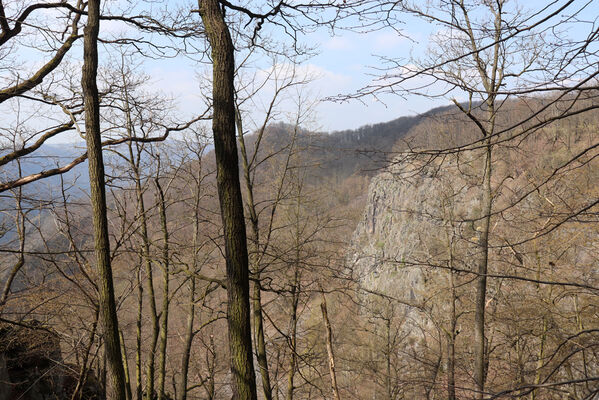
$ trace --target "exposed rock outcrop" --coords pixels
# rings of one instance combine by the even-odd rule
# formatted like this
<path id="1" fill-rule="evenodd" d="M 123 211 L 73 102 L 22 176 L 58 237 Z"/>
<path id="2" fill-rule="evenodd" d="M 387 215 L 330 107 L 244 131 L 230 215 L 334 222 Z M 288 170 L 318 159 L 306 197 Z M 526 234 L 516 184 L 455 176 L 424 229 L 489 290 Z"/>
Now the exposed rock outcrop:
<path id="1" fill-rule="evenodd" d="M 363 218 L 355 230 L 348 260 L 358 281 L 365 289 L 390 296 L 403 302 L 417 306 L 421 303 L 429 289 L 430 280 L 444 279 L 442 271 L 434 267 L 447 258 L 447 238 L 450 222 L 457 218 L 466 219 L 476 210 L 478 189 L 466 181 L 462 174 L 456 173 L 457 163 L 445 160 L 442 166 L 439 162 L 400 164 L 392 165 L 372 180 L 369 190 L 368 199 Z M 460 234 L 468 234 L 468 230 L 477 229 L 463 225 Z"/>
<path id="2" fill-rule="evenodd" d="M 37 321 L 28 321 L 26 326 L 7 324 L 0 324 L 0 400 L 53 400 L 70 399 L 78 380 L 79 369 L 75 366 L 64 363 L 60 348 L 60 341 L 58 335 L 50 329 L 44 327 Z M 83 400 L 100 400 L 104 398 L 102 389 L 93 374 L 89 373 L 86 378 L 86 382 L 81 391 Z"/>

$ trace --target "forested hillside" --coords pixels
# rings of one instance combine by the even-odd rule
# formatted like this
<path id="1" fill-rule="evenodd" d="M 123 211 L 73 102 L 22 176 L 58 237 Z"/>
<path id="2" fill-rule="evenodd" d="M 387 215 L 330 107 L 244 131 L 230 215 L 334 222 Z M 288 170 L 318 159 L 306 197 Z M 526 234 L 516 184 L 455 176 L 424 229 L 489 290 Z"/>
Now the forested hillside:
<path id="1" fill-rule="evenodd" d="M 335 399 L 595 399 L 599 394 L 599 220 L 599 170 L 596 2 L 560 1 L 543 4 L 508 1 L 436 1 L 250 2 L 203 0 L 191 5 L 183 2 L 112 2 L 96 0 L 29 3 L 0 1 L 0 400 Z M 399 98 L 409 110 L 418 98 L 430 100 L 429 109 L 407 117 L 390 106 L 387 121 L 330 133 L 318 129 L 321 101 L 368 106 Z M 362 88 L 351 88 L 341 72 L 314 77 L 317 39 L 322 34 L 333 36 L 321 47 L 332 53 L 345 48 L 355 58 L 364 44 L 348 43 L 345 35 L 363 38 L 370 50 L 408 49 L 378 58 Z M 315 99 L 312 89 L 342 81 L 349 85 L 342 93 Z M 182 70 L 191 64 L 197 80 L 181 83 Z M 159 90 L 158 77 L 173 89 L 170 96 Z"/>

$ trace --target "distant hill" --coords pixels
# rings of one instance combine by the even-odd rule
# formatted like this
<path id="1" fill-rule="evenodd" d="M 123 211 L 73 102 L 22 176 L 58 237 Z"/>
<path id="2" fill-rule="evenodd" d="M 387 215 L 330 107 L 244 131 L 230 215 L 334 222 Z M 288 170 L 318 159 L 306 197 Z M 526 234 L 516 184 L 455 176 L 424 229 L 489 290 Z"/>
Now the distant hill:
<path id="1" fill-rule="evenodd" d="M 334 131 L 330 133 L 324 132 L 311 132 L 300 129 L 298 137 L 299 146 L 308 150 L 305 155 L 307 164 L 318 166 L 315 177 L 322 178 L 334 177 L 338 181 L 353 175 L 367 176 L 371 177 L 387 165 L 395 156 L 393 151 L 397 143 L 408 136 L 411 130 L 426 119 L 447 112 L 455 106 L 447 106 L 432 109 L 425 113 L 413 116 L 405 116 L 386 122 L 362 126 L 353 130 Z M 289 142 L 294 128 L 288 124 L 280 123 L 269 127 L 263 147 L 270 148 L 281 148 Z M 247 141 L 252 143 L 251 135 Z"/>
<path id="2" fill-rule="evenodd" d="M 82 141 L 81 143 L 65 144 L 46 144 L 36 151 L 26 156 L 20 158 L 22 175 L 26 176 L 67 164 L 85 152 L 85 145 Z M 74 183 L 78 187 L 85 190 L 89 187 L 89 180 L 87 176 L 87 161 L 76 166 L 71 170 L 64 174 L 62 178 L 67 186 L 72 186 Z M 41 192 L 49 195 L 48 191 L 53 191 L 59 188 L 61 179 L 59 176 L 52 176 L 36 182 L 26 185 L 26 191 L 31 192 Z M 18 171 L 17 163 L 13 161 L 2 168 L 1 173 L 1 180 L 6 181 L 18 178 Z"/>
<path id="3" fill-rule="evenodd" d="M 344 207 L 354 213 L 359 213 L 365 202 L 369 179 L 381 170 L 393 156 L 392 150 L 397 142 L 406 136 L 428 116 L 435 115 L 449 108 L 445 107 L 432 110 L 424 114 L 398 118 L 387 122 L 363 126 L 356 129 L 331 132 L 312 132 L 298 127 L 296 143 L 301 155 L 299 165 L 308 167 L 308 180 L 313 190 L 317 190 L 329 197 L 329 207 Z M 81 204 L 75 208 L 78 220 L 89 224 L 88 211 L 86 198 L 89 190 L 89 180 L 86 161 L 61 176 L 52 176 L 24 186 L 24 208 L 28 210 L 28 218 L 47 233 L 55 229 L 52 215 L 45 204 L 61 199 L 61 181 L 70 201 Z M 34 153 L 21 158 L 21 175 L 28 175 L 69 163 L 86 151 L 84 142 L 64 144 L 47 144 Z M 259 158 L 265 159 L 274 153 L 276 158 L 283 156 L 285 147 L 291 142 L 294 126 L 280 123 L 268 127 L 263 140 Z M 0 209 L 4 214 L 3 224 L 6 228 L 0 238 L 0 245 L 14 248 L 18 237 L 12 216 L 15 208 L 14 198 L 9 191 L 0 195 Z M 159 150 L 163 155 L 163 162 L 167 164 L 166 157 L 175 162 L 192 162 L 195 156 L 179 141 L 170 139 L 159 144 Z M 104 155 L 108 181 L 119 187 L 126 187 L 131 181 L 112 178 L 127 170 L 123 160 L 105 148 Z M 6 181 L 18 177 L 16 162 L 11 162 L 3 168 L 1 179 Z M 42 245 L 31 232 L 28 244 L 29 250 L 40 249 Z M 266 175 L 258 177 L 258 183 L 267 187 L 274 183 Z M 256 134 L 250 134 L 245 138 L 250 152 L 255 143 Z M 207 165 L 211 165 L 214 157 L 211 144 L 207 148 L 206 159 Z M 147 170 L 155 161 L 146 153 L 144 162 Z M 56 238 L 60 242 L 65 239 Z"/>

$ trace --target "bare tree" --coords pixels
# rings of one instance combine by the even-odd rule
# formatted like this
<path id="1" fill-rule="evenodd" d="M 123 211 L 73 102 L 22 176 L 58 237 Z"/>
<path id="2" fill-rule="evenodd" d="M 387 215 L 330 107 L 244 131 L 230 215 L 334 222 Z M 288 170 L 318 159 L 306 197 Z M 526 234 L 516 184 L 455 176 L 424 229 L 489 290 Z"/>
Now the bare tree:
<path id="1" fill-rule="evenodd" d="M 82 81 L 83 88 L 86 120 L 86 136 L 89 159 L 89 168 L 92 210 L 94 225 L 95 248 L 99 275 L 99 297 L 101 318 L 107 357 L 115 398 L 119 400 L 126 400 L 125 377 L 122 360 L 112 274 L 106 203 L 104 175 L 104 166 L 101 149 L 99 103 L 99 97 L 96 79 L 98 63 L 97 43 L 99 28 L 100 0 L 93 0 L 88 3 L 88 20 L 84 36 L 84 59 Z"/>
<path id="2" fill-rule="evenodd" d="M 199 3 L 200 14 L 211 45 L 213 65 L 213 131 L 217 170 L 218 190 L 225 241 L 225 250 L 227 273 L 229 343 L 231 364 L 233 399 L 257 399 L 251 340 L 249 293 L 249 281 L 248 258 L 243 207 L 239 178 L 235 126 L 234 71 L 235 67 L 233 43 L 218 1 L 207 0 Z"/>

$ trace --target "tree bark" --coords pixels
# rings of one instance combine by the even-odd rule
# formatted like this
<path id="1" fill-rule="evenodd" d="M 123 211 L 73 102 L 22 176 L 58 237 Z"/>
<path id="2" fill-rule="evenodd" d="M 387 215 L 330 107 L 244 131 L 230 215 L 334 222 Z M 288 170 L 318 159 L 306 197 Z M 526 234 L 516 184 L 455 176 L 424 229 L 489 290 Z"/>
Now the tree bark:
<path id="1" fill-rule="evenodd" d="M 148 224 L 144 200 L 144 191 L 142 187 L 141 178 L 138 163 L 141 156 L 139 152 L 135 156 L 133 152 L 132 143 L 129 143 L 129 162 L 134 174 L 135 186 L 137 202 L 137 210 L 140 226 L 140 233 L 142 241 L 142 255 L 144 262 L 148 295 L 148 300 L 150 308 L 151 328 L 151 336 L 150 347 L 148 354 L 146 377 L 146 384 L 145 399 L 150 400 L 153 398 L 154 389 L 155 365 L 155 352 L 159 334 L 159 323 L 154 285 L 153 268 L 152 261 L 150 255 L 150 243 L 147 226 Z M 143 289 L 140 285 L 140 295 L 143 294 Z"/>
<path id="2" fill-rule="evenodd" d="M 289 345 L 291 353 L 291 356 L 287 381 L 287 385 L 286 400 L 293 400 L 294 390 L 294 380 L 297 367 L 297 312 L 299 300 L 300 287 L 300 273 L 298 265 L 296 261 L 295 267 L 294 282 L 291 291 L 292 299 L 290 321 Z M 298 252 L 296 249 L 296 258 Z"/>
<path id="3" fill-rule="evenodd" d="M 478 275 L 476 283 L 475 318 L 474 335 L 474 355 L 475 359 L 474 374 L 474 379 L 476 386 L 476 399 L 483 399 L 486 376 L 486 359 L 485 316 L 487 281 L 488 260 L 489 250 L 489 235 L 492 206 L 491 172 L 492 156 L 490 140 L 488 137 L 485 152 L 482 201 L 482 225 L 479 237 L 480 258 L 477 271 Z"/>
<path id="4" fill-rule="evenodd" d="M 163 238 L 162 260 L 163 284 L 161 320 L 160 334 L 159 353 L 158 389 L 157 400 L 163 400 L 165 397 L 166 365 L 166 359 L 168 332 L 169 302 L 169 235 L 167 223 L 165 195 L 159 180 L 158 175 L 155 180 L 155 184 L 157 189 L 158 201 L 161 227 Z"/>
<path id="5" fill-rule="evenodd" d="M 137 270 L 137 285 L 138 293 L 137 291 L 138 298 L 136 324 L 136 389 L 136 400 L 142 400 L 143 395 L 142 380 L 142 328 L 143 306 L 143 288 L 141 276 L 142 271 L 141 258 Z"/>
<path id="6" fill-rule="evenodd" d="M 263 321 L 262 310 L 261 295 L 260 274 L 257 269 L 255 275 L 256 281 L 254 284 L 254 296 L 253 300 L 254 310 L 254 317 L 255 343 L 258 365 L 259 365 L 262 382 L 263 391 L 265 400 L 272 400 L 272 387 L 271 387 L 266 349 Z"/>
<path id="7" fill-rule="evenodd" d="M 253 308 L 254 336 L 254 344 L 260 373 L 262 382 L 263 393 L 266 400 L 272 400 L 272 392 L 266 348 L 261 297 L 261 271 L 260 262 L 261 258 L 260 251 L 260 233 L 258 215 L 254 199 L 253 184 L 251 177 L 250 166 L 244 139 L 241 115 L 239 109 L 236 109 L 236 117 L 238 138 L 242 160 L 243 176 L 247 192 L 246 201 L 250 224 L 250 238 L 249 242 L 250 250 L 250 267 L 253 274 L 254 281 L 252 302 Z M 259 134 L 258 141 L 259 142 L 264 131 L 262 129 Z M 258 152 L 259 146 L 257 142 L 254 154 Z M 277 204 L 275 203 L 272 211 L 273 215 Z M 267 236 L 270 237 L 271 230 Z"/>
<path id="8" fill-rule="evenodd" d="M 195 334 L 194 329 L 196 293 L 196 274 L 199 270 L 198 257 L 201 247 L 199 244 L 201 207 L 203 171 L 202 166 L 202 156 L 205 146 L 201 144 L 198 149 L 193 151 L 197 156 L 198 167 L 196 171 L 194 193 L 193 211 L 192 212 L 194 225 L 192 243 L 193 256 L 192 263 L 189 273 L 189 292 L 187 318 L 187 323 L 185 333 L 184 349 L 181 360 L 181 381 L 180 379 L 177 400 L 187 400 L 189 367 L 191 355 L 191 351 Z M 204 293 L 204 297 L 208 292 L 208 288 Z"/>
<path id="9" fill-rule="evenodd" d="M 234 49 L 230 34 L 217 0 L 199 0 L 199 10 L 212 51 L 213 69 L 213 133 L 217 170 L 217 183 L 224 235 L 227 277 L 228 309 L 228 326 L 233 399 L 257 399 L 251 339 L 249 293 L 248 257 L 242 197 L 240 188 L 235 127 L 234 79 Z"/>
<path id="10" fill-rule="evenodd" d="M 195 300 L 196 284 L 195 277 L 192 271 L 192 275 L 189 279 L 189 304 L 185 337 L 185 342 L 184 349 L 181 361 L 181 379 L 178 391 L 179 391 L 178 400 L 187 400 L 187 388 L 190 357 L 194 334 L 193 330 L 195 313 Z"/>
<path id="11" fill-rule="evenodd" d="M 125 344 L 124 337 L 122 331 L 119 331 L 119 335 L 121 344 L 121 348 L 123 361 L 123 365 L 125 373 L 125 384 L 126 390 L 127 400 L 132 400 L 131 382 L 130 379 L 128 363 L 127 352 Z"/>
<path id="12" fill-rule="evenodd" d="M 502 74 L 499 58 L 500 51 L 499 42 L 501 31 L 501 7 L 495 13 L 495 41 L 493 58 L 490 60 L 491 70 L 489 75 L 484 67 L 485 63 L 480 58 L 468 13 L 464 14 L 472 50 L 477 52 L 472 55 L 476 61 L 483 86 L 488 96 L 485 102 L 487 106 L 487 114 L 486 129 L 480 129 L 485 141 L 483 174 L 482 178 L 481 213 L 482 225 L 480 229 L 479 241 L 480 255 L 477 272 L 474 331 L 474 355 L 475 359 L 474 372 L 474 379 L 476 387 L 476 399 L 480 400 L 484 399 L 484 393 L 488 360 L 486 352 L 485 321 L 485 315 L 489 250 L 489 239 L 491 215 L 493 204 L 493 195 L 491 183 L 492 169 L 492 137 L 495 131 L 495 120 L 496 116 L 495 107 L 496 93 L 502 85 Z"/>
<path id="13" fill-rule="evenodd" d="M 454 234 L 453 229 L 446 228 L 446 242 L 448 257 L 449 257 L 448 264 L 449 269 L 448 272 L 451 291 L 450 310 L 450 317 L 449 326 L 446 331 L 447 341 L 447 396 L 448 400 L 456 400 L 455 373 L 455 363 L 456 365 L 455 351 L 457 323 L 458 320 L 456 302 L 457 304 L 457 293 L 454 267 L 454 259 L 453 240 Z M 449 203 L 449 215 L 446 214 L 446 218 L 448 219 L 450 224 L 454 222 L 453 209 L 453 203 Z"/>
<path id="14" fill-rule="evenodd" d="M 385 353 L 386 363 L 386 370 L 385 383 L 387 394 L 387 399 L 393 399 L 393 393 L 391 376 L 391 372 L 392 368 L 391 361 L 392 348 L 391 343 L 391 323 L 393 315 L 393 308 L 389 305 L 387 318 L 386 316 L 385 321 L 386 345 Z"/>
<path id="15" fill-rule="evenodd" d="M 456 400 L 455 373 L 455 347 L 457 323 L 456 304 L 456 290 L 454 278 L 454 271 L 450 270 L 451 291 L 452 295 L 450 306 L 451 310 L 450 318 L 451 318 L 448 336 L 448 347 L 447 351 L 448 363 L 447 372 L 448 376 L 447 380 L 448 400 Z"/>
<path id="16" fill-rule="evenodd" d="M 326 330 L 326 341 L 328 357 L 330 374 L 331 384 L 334 400 L 340 400 L 339 392 L 337 382 L 336 375 L 334 354 L 333 349 L 332 342 L 333 338 L 332 329 L 328 316 L 326 300 L 325 296 L 324 291 L 321 291 L 322 298 L 321 309 Z"/>
<path id="17" fill-rule="evenodd" d="M 84 30 L 84 58 L 82 74 L 82 84 L 85 112 L 85 121 L 90 183 L 90 194 L 93 218 L 95 252 L 96 256 L 99 279 L 99 298 L 101 318 L 104 331 L 105 350 L 111 382 L 113 387 L 115 400 L 126 400 L 124 367 L 122 363 L 117 316 L 110 257 L 110 245 L 109 241 L 105 192 L 104 169 L 101 144 L 99 109 L 99 98 L 96 79 L 98 64 L 97 42 L 99 30 L 100 0 L 89 0 L 87 25 Z"/>

